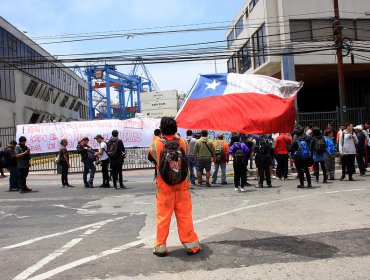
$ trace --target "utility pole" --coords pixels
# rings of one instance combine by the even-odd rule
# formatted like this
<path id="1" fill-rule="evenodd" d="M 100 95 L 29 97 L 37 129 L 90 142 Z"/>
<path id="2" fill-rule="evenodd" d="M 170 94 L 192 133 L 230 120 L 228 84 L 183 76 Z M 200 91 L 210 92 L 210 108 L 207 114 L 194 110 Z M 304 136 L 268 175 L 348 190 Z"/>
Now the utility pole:
<path id="1" fill-rule="evenodd" d="M 343 57 L 342 53 L 343 45 L 342 28 L 340 22 L 339 9 L 338 0 L 334 0 L 334 9 L 335 19 L 334 23 L 335 31 L 334 30 L 337 55 L 338 65 L 338 69 L 339 91 L 339 97 L 340 123 L 344 123 L 348 121 L 347 113 L 346 100 L 345 87 L 345 83 L 343 67 Z"/>

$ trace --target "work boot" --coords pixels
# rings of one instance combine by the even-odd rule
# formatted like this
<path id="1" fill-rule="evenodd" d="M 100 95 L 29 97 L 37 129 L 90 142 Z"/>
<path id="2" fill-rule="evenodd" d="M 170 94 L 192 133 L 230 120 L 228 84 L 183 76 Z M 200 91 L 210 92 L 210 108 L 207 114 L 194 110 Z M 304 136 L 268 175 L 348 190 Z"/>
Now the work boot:
<path id="1" fill-rule="evenodd" d="M 165 252 L 157 252 L 154 248 L 153 253 L 153 254 L 159 257 L 166 257 L 168 253 L 167 249 Z"/>
<path id="2" fill-rule="evenodd" d="M 199 248 L 198 250 L 194 252 L 191 250 L 187 250 L 187 255 L 191 256 L 194 255 L 198 254 L 199 253 L 201 249 Z"/>
<path id="3" fill-rule="evenodd" d="M 340 178 L 340 181 L 343 181 L 345 177 L 346 176 L 342 174 Z"/>

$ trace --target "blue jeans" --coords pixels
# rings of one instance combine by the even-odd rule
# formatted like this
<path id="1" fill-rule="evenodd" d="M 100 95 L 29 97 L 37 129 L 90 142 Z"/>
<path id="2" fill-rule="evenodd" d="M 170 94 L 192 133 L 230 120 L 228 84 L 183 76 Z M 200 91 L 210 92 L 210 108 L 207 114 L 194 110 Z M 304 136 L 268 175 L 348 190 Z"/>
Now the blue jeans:
<path id="1" fill-rule="evenodd" d="M 84 167 L 83 172 L 83 181 L 85 185 L 88 185 L 88 182 L 92 183 L 93 183 L 95 173 L 96 169 L 94 162 L 91 161 L 87 159 L 85 160 L 83 160 Z M 87 181 L 87 175 L 89 172 L 90 170 L 90 176 L 89 181 Z"/>
<path id="2" fill-rule="evenodd" d="M 195 159 L 194 156 L 188 156 L 188 164 L 190 172 L 190 180 L 192 183 L 195 182 L 196 177 L 194 173 L 194 168 L 196 169 Z"/>
<path id="3" fill-rule="evenodd" d="M 221 183 L 225 183 L 226 181 L 226 162 L 224 163 L 215 163 L 214 166 L 214 171 L 212 177 L 212 182 L 216 184 L 217 178 L 219 167 L 221 167 Z"/>
<path id="4" fill-rule="evenodd" d="M 13 188 L 18 189 L 18 171 L 17 166 L 11 166 L 7 168 L 10 174 L 9 179 L 9 188 Z"/>

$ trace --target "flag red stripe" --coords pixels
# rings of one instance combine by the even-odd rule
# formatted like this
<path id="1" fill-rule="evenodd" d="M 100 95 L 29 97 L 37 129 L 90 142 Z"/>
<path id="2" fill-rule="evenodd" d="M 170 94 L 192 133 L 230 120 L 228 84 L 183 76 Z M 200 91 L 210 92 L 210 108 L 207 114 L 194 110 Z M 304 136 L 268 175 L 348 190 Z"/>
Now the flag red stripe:
<path id="1" fill-rule="evenodd" d="M 178 126 L 182 128 L 200 130 L 204 129 L 211 130 L 216 130 L 254 134 L 261 134 L 293 131 L 296 114 L 294 103 L 294 96 L 289 98 L 282 98 L 272 94 L 268 94 L 249 93 L 247 94 L 230 94 L 197 99 L 189 99 L 179 114 L 176 119 Z"/>

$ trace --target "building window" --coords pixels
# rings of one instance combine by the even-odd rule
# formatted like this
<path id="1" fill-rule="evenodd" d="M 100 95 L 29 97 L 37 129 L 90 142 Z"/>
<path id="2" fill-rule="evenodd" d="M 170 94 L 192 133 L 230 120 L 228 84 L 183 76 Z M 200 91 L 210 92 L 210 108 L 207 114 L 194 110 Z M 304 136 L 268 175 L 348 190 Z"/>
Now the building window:
<path id="1" fill-rule="evenodd" d="M 31 80 L 25 92 L 25 95 L 32 96 L 38 84 L 38 83 L 32 80 Z"/>
<path id="2" fill-rule="evenodd" d="M 356 23 L 354 20 L 350 19 L 341 19 L 340 22 L 341 26 L 343 27 L 342 32 L 343 38 L 344 40 L 348 40 L 355 41 L 356 39 Z"/>
<path id="3" fill-rule="evenodd" d="M 303 42 L 312 41 L 311 22 L 310 20 L 291 20 L 289 21 L 290 29 L 290 40 L 293 42 Z"/>
<path id="4" fill-rule="evenodd" d="M 366 19 L 359 19 L 361 20 L 356 20 L 356 30 L 357 36 L 356 36 L 358 41 L 370 41 L 370 27 L 369 29 L 370 24 L 370 20 Z"/>
<path id="5" fill-rule="evenodd" d="M 333 36 L 334 32 L 333 28 L 333 24 L 331 20 L 321 19 L 317 20 L 313 20 L 311 21 L 312 31 L 312 37 L 313 41 L 331 41 L 334 39 Z"/>
<path id="6" fill-rule="evenodd" d="M 69 97 L 67 96 L 65 96 L 62 101 L 60 105 L 60 106 L 64 108 L 65 106 L 66 108 L 67 104 Z"/>
<path id="7" fill-rule="evenodd" d="M 235 56 L 233 56 L 228 60 L 227 64 L 228 68 L 228 73 L 236 73 L 237 71 L 236 64 L 236 60 Z"/>
<path id="8" fill-rule="evenodd" d="M 246 44 L 242 47 L 238 53 L 239 63 L 239 73 L 244 73 L 249 69 L 252 67 L 252 62 L 250 52 L 251 54 L 251 45 L 249 39 Z"/>
<path id="9" fill-rule="evenodd" d="M 234 27 L 229 35 L 228 34 L 227 40 L 227 44 L 228 48 L 230 48 L 234 42 L 235 38 L 234 31 Z"/>
<path id="10" fill-rule="evenodd" d="M 40 114 L 33 113 L 29 121 L 29 124 L 33 124 L 37 123 L 37 121 L 40 116 Z"/>
<path id="11" fill-rule="evenodd" d="M 60 93 L 59 90 L 52 102 L 54 105 L 57 101 L 59 96 L 60 96 Z"/>
<path id="12" fill-rule="evenodd" d="M 73 99 L 69 107 L 70 110 L 72 110 L 77 100 L 75 99 Z"/>
<path id="13" fill-rule="evenodd" d="M 66 73 L 63 73 L 63 81 L 66 82 Z"/>
<path id="14" fill-rule="evenodd" d="M 266 40 L 265 35 L 266 37 L 265 24 L 263 24 L 252 36 L 253 43 L 254 57 L 254 67 L 256 68 L 265 63 L 267 59 L 266 58 L 266 46 L 267 48 Z"/>
<path id="15" fill-rule="evenodd" d="M 242 32 L 244 28 L 244 13 L 239 19 L 235 27 L 236 38 L 240 38 L 239 37 Z"/>
<path id="16" fill-rule="evenodd" d="M 249 4 L 249 12 L 251 12 L 257 4 L 259 0 L 251 0 Z"/>

